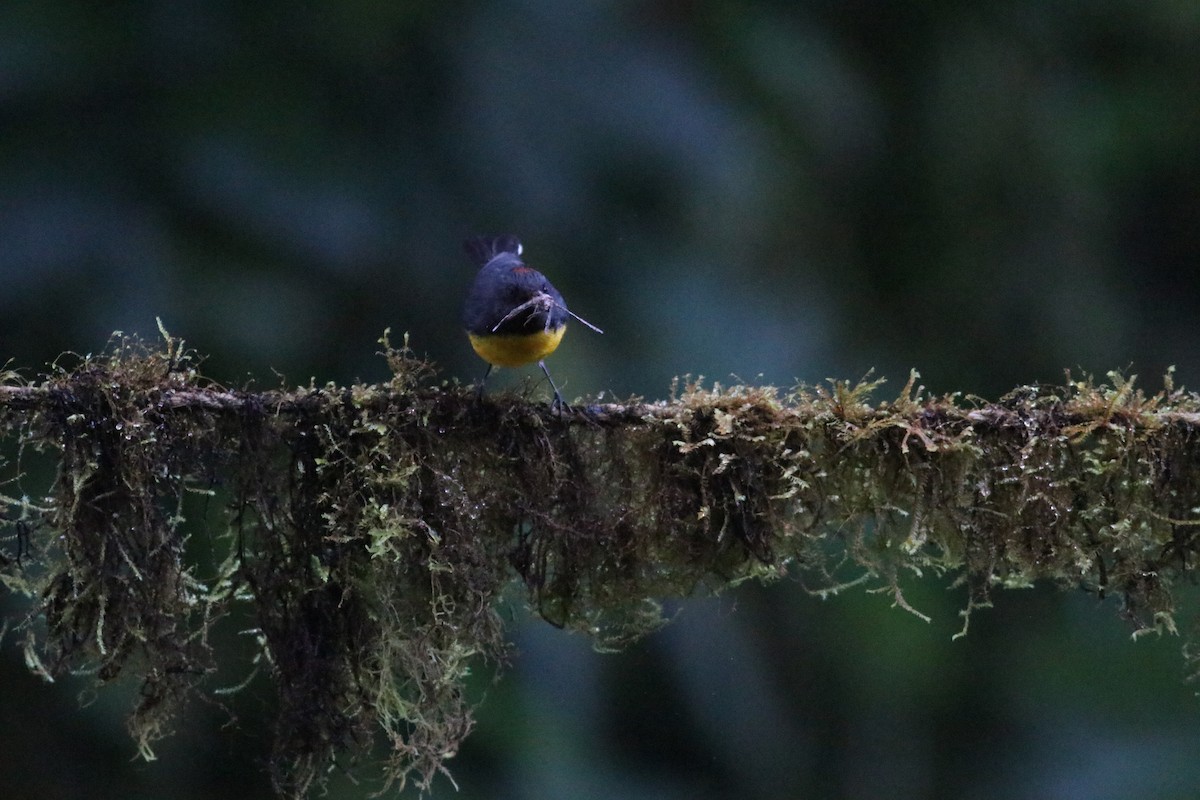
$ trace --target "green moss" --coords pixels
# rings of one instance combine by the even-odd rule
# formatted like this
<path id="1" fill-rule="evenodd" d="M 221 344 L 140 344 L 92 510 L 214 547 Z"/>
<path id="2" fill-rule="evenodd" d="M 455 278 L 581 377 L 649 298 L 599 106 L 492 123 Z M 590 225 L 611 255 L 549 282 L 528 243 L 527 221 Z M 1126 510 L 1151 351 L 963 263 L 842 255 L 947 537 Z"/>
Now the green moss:
<path id="1" fill-rule="evenodd" d="M 0 540 L 0 581 L 34 601 L 22 628 L 30 666 L 49 679 L 66 672 L 92 671 L 101 683 L 129 673 L 143 683 L 130 727 L 145 757 L 193 694 L 223 692 L 206 684 L 222 656 L 209 646 L 211 629 L 231 614 L 253 613 L 261 659 L 280 696 L 273 775 L 280 794 L 302 796 L 336 762 L 358 759 L 377 741 L 389 746 L 388 785 L 430 784 L 473 726 L 469 671 L 510 657 L 496 605 L 516 587 L 546 622 L 592 636 L 598 648 L 617 648 L 665 623 L 658 601 L 791 574 L 823 595 L 856 586 L 891 594 L 898 606 L 920 615 L 899 590 L 905 574 L 931 572 L 969 587 L 967 614 L 994 601 L 997 589 L 1043 581 L 1119 596 L 1137 631 L 1175 631 L 1178 610 L 1171 587 L 1194 566 L 1200 526 L 1200 399 L 1173 386 L 1149 397 L 1115 373 L 1106 384 L 1070 379 L 1061 387 L 1021 387 L 995 403 L 926 395 L 913 375 L 895 400 L 877 400 L 882 380 L 781 391 L 768 387 L 676 384 L 670 402 L 591 405 L 566 414 L 501 395 L 479 403 L 468 388 L 434 383 L 431 367 L 381 340 L 394 377 L 385 385 L 326 386 L 255 393 L 225 390 L 200 378 L 194 356 L 166 334 L 160 348 L 117 337 L 106 354 L 79 358 L 32 385 L 10 372 L 0 377 L 0 433 L 17 443 L 4 494 L 6 539 Z M 23 485 L 21 460 L 38 451 L 58 457 L 58 475 L 45 497 Z M 230 502 L 202 526 L 183 524 L 186 495 L 217 492 Z M 206 547 L 188 548 L 188 532 L 205 538 Z M 1198 672 L 1195 647 L 1184 652 Z"/>

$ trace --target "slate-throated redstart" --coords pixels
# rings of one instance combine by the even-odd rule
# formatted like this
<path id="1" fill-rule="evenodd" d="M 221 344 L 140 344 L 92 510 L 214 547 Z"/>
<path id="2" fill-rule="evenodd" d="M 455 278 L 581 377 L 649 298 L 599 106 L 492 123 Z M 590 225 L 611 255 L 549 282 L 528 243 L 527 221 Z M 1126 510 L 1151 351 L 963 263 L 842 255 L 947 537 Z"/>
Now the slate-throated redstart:
<path id="1" fill-rule="evenodd" d="M 485 383 L 493 367 L 514 367 L 537 362 L 549 381 L 554 393 L 554 406 L 561 408 L 566 405 L 543 360 L 557 348 L 564 334 L 568 317 L 572 317 L 599 333 L 603 332 L 568 309 L 562 296 L 544 276 L 521 261 L 522 245 L 515 235 L 468 237 L 463 248 L 479 269 L 464 306 L 463 322 L 474 350 L 489 365 L 480 383 L 479 392 L 482 397 Z"/>

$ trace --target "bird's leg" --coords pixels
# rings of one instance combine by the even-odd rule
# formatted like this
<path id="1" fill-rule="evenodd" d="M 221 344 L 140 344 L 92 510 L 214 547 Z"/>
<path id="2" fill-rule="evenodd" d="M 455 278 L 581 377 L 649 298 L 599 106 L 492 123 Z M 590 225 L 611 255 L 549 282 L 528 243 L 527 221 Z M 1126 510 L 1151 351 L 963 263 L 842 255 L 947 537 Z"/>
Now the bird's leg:
<path id="1" fill-rule="evenodd" d="M 565 410 L 570 412 L 570 408 L 564 401 L 558 388 L 554 382 L 543 360 L 537 363 L 547 378 L 553 390 L 554 396 L 552 407 L 560 412 Z"/>
<path id="2" fill-rule="evenodd" d="M 479 382 L 477 392 L 477 401 L 482 401 L 484 394 L 484 390 L 487 379 L 494 366 L 489 363 L 487 369 Z"/>

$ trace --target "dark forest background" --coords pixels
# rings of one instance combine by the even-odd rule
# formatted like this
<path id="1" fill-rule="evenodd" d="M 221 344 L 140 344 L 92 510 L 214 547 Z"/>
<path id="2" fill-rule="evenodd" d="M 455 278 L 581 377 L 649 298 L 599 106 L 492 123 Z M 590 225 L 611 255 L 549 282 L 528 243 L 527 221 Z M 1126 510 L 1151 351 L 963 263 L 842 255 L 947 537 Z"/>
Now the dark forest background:
<path id="1" fill-rule="evenodd" d="M 229 386 L 385 379 L 376 341 L 387 325 L 439 365 L 443 379 L 469 382 L 482 372 L 457 322 L 472 268 L 459 249 L 465 234 L 512 231 L 523 236 L 527 256 L 605 336 L 574 326 L 549 364 L 567 396 L 664 398 L 677 374 L 788 385 L 861 376 L 873 367 L 897 393 L 913 366 L 931 390 L 997 397 L 1015 386 L 1119 369 L 1156 391 L 1169 364 L 1185 386 L 1200 386 L 1200 5 L 1190 0 L 966 3 L 521 0 L 517 2 L 54 2 L 10 0 L 0 5 L 0 358 L 34 373 L 64 351 L 99 352 L 115 329 L 156 339 L 155 317 L 205 355 L 204 374 Z M 515 608 L 507 616 L 520 654 L 498 683 L 480 669 L 478 728 L 434 798 L 1194 798 L 1200 789 L 1200 700 L 1184 682 L 1177 638 L 1131 640 L 1115 600 L 1047 586 L 1000 592 L 997 607 L 976 613 L 968 638 L 951 642 L 965 594 L 930 576 L 913 580 L 908 600 L 934 618 L 928 625 L 861 589 L 821 602 L 795 580 L 671 604 L 672 625 L 621 654 L 605 654 Z M 93 691 L 88 675 L 46 685 L 27 672 L 11 633 L 0 652 L 0 796 L 52 798 L 266 798 L 271 700 L 263 679 L 229 701 L 239 718 L 197 703 L 152 764 L 139 761 L 122 725 L 136 685 Z M 368 768 L 358 785 L 335 771 L 329 798 L 361 798 L 377 787 Z M 505 371 L 492 387 L 544 395 L 535 370 Z"/>

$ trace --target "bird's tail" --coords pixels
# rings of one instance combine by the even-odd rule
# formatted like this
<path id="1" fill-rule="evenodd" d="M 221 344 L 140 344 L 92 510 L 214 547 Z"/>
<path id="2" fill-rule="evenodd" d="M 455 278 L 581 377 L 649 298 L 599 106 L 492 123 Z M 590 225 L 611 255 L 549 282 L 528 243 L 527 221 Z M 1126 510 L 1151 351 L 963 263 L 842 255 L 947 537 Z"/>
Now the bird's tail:
<path id="1" fill-rule="evenodd" d="M 465 251 L 477 267 L 482 267 L 498 255 L 502 253 L 509 253 L 519 257 L 522 251 L 522 246 L 518 238 L 510 233 L 496 236 L 474 236 L 465 240 L 463 246 Z"/>

